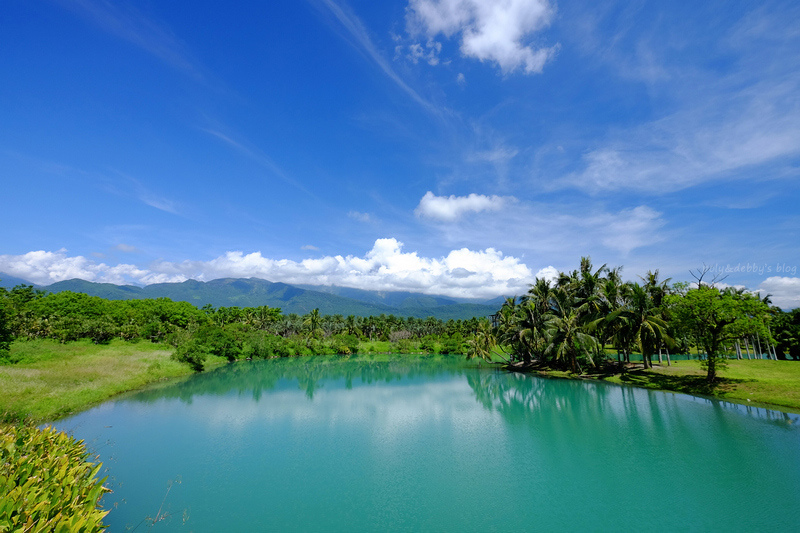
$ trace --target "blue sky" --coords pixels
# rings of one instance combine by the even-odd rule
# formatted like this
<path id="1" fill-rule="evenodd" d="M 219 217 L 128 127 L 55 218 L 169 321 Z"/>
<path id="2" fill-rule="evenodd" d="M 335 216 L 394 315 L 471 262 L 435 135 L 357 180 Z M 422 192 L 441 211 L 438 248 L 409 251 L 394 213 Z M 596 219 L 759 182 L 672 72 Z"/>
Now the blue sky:
<path id="1" fill-rule="evenodd" d="M 0 271 L 42 284 L 77 277 L 120 284 L 253 276 L 278 281 L 481 297 L 523 293 L 534 278 L 577 267 L 581 255 L 623 269 L 628 280 L 655 268 L 675 280 L 691 280 L 690 271 L 706 265 L 727 273 L 726 283 L 769 292 L 782 307 L 800 306 L 800 181 L 800 6 L 795 2 L 550 2 L 542 0 L 405 0 L 401 1 L 275 0 L 268 2 L 57 0 L 9 0 L 0 23 L 0 110 L 0 174 L 5 195 Z"/>

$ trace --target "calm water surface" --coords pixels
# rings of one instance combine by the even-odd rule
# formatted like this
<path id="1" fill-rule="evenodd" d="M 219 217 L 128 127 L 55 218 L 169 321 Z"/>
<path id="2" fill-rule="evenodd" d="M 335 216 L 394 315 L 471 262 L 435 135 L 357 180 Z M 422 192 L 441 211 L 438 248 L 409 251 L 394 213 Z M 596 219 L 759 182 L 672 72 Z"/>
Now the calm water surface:
<path id="1" fill-rule="evenodd" d="M 355 362 L 299 358 L 235 364 L 177 383 L 132 394 L 56 424 L 85 440 L 105 464 L 113 493 L 104 499 L 112 531 L 276 531 L 679 531 L 800 531 L 800 416 L 691 397 L 595 383 L 544 379 L 440 362 Z M 155 525 L 145 519 L 167 515 Z"/>

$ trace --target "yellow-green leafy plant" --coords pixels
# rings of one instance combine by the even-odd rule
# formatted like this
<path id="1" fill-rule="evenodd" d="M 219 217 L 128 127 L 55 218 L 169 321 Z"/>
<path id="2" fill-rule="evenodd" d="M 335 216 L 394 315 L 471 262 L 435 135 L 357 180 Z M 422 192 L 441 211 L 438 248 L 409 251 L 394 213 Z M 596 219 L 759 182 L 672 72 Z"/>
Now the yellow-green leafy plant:
<path id="1" fill-rule="evenodd" d="M 106 527 L 102 522 L 108 512 L 99 508 L 99 500 L 108 489 L 103 486 L 105 479 L 96 477 L 103 464 L 91 462 L 84 443 L 51 427 L 41 429 L 29 424 L 0 425 L 0 531 L 49 532 L 80 532 L 84 533 L 104 531 Z"/>

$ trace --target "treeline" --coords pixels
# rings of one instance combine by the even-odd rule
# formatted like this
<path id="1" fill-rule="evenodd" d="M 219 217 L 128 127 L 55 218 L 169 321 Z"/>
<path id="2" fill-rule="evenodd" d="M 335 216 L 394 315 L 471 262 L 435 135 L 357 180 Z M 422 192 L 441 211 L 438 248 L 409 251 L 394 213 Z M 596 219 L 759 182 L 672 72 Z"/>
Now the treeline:
<path id="1" fill-rule="evenodd" d="M 489 359 L 496 346 L 506 353 L 509 363 L 524 366 L 535 365 L 568 369 L 577 372 L 609 363 L 608 347 L 615 351 L 618 364 L 629 363 L 631 353 L 641 353 L 645 369 L 651 366 L 653 358 L 670 363 L 670 353 L 689 353 L 693 349 L 697 351 L 707 370 L 708 381 L 715 381 L 718 371 L 729 357 L 749 358 L 800 359 L 800 309 L 785 313 L 770 304 L 769 297 L 762 298 L 744 290 L 716 287 L 716 279 L 708 279 L 709 268 L 693 272 L 696 282 L 668 284 L 671 280 L 660 280 L 658 271 L 650 272 L 638 282 L 622 282 L 621 268 L 593 267 L 589 258 L 582 258 L 579 270 L 560 274 L 554 283 L 540 278 L 521 299 L 509 298 L 494 318 L 493 326 L 480 328 L 472 342 L 474 355 Z"/>
<path id="2" fill-rule="evenodd" d="M 478 327 L 479 319 L 443 321 L 432 317 L 425 319 L 384 315 L 366 317 L 334 315 L 322 315 L 315 309 L 304 315 L 282 314 L 280 309 L 266 307 L 198 307 L 185 302 L 175 302 L 167 298 L 136 300 L 110 300 L 73 292 L 48 293 L 21 284 L 10 290 L 0 288 L 0 360 L 9 358 L 8 346 L 12 339 L 54 339 L 64 342 L 87 338 L 98 345 L 116 339 L 170 344 L 176 348 L 174 357 L 200 370 L 209 355 L 221 356 L 230 360 L 279 356 L 327 354 L 355 354 L 363 342 L 381 341 L 390 343 L 391 351 L 399 353 L 444 353 L 463 354 Z"/>
<path id="3" fill-rule="evenodd" d="M 656 358 L 670 365 L 670 354 L 695 352 L 703 361 L 712 382 L 728 357 L 747 358 L 800 359 L 800 308 L 787 313 L 748 291 L 717 287 L 708 270 L 696 271 L 694 284 L 660 280 L 658 271 L 648 273 L 638 282 L 622 281 L 621 268 L 594 267 L 588 258 L 581 259 L 580 269 L 560 274 L 553 283 L 539 278 L 521 298 L 509 298 L 493 317 L 443 321 L 432 317 L 424 319 L 386 315 L 364 317 L 320 314 L 317 308 L 304 315 L 282 314 L 280 309 L 267 307 L 201 307 L 164 298 L 137 300 L 109 300 L 74 292 L 48 293 L 23 285 L 8 290 L 0 288 L 0 361 L 10 361 L 9 344 L 14 339 L 52 338 L 63 342 L 84 339 L 103 344 L 113 339 L 166 343 L 175 347 L 174 357 L 200 370 L 210 354 L 230 360 L 282 356 L 329 354 L 355 354 L 369 342 L 384 342 L 383 349 L 395 353 L 449 353 L 494 360 L 501 354 L 510 364 L 568 369 L 574 372 L 605 365 L 630 363 L 632 353 L 640 354 L 645 368 Z"/>

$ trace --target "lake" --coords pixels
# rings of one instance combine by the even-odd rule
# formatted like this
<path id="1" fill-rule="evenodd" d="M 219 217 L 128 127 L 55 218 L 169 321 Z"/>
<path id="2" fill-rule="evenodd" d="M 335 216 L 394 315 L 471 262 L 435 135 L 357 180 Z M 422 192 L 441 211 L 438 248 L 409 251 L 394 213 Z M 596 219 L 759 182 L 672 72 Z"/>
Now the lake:
<path id="1" fill-rule="evenodd" d="M 54 424 L 82 439 L 103 460 L 113 493 L 104 497 L 103 506 L 113 508 L 106 521 L 112 531 L 302 531 L 791 531 L 800 530 L 800 416 L 690 396 L 591 382 L 547 379 L 466 365 L 462 360 L 377 362 L 308 357 L 238 363 L 124 396 Z"/>

